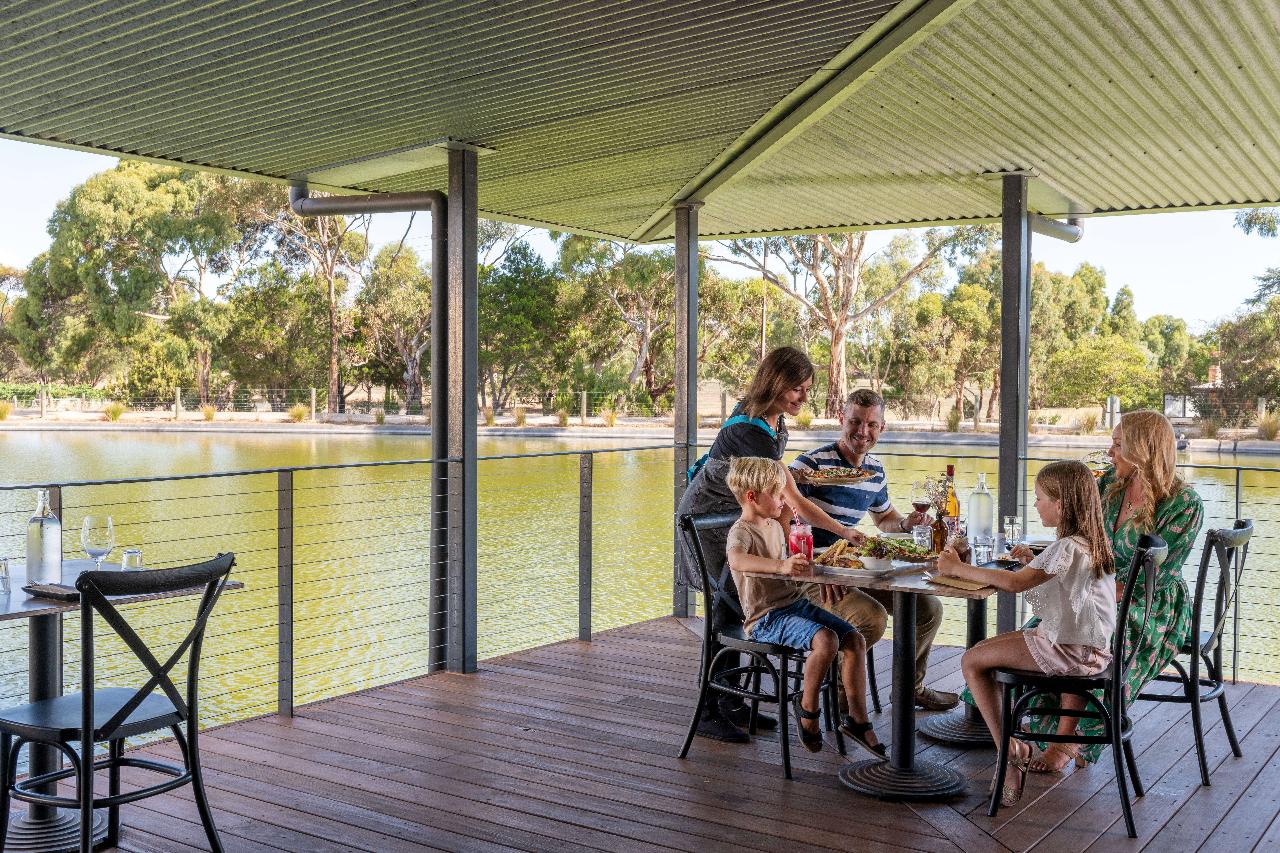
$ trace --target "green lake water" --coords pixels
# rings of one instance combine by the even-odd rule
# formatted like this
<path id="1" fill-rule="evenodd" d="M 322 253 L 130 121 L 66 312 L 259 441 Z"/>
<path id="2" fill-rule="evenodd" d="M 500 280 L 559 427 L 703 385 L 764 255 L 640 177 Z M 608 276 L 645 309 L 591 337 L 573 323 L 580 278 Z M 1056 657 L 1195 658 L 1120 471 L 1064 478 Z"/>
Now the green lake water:
<path id="1" fill-rule="evenodd" d="M 426 579 L 429 467 L 407 464 L 297 473 L 294 479 L 294 700 L 298 704 L 426 672 L 433 634 Z M 273 711 L 277 693 L 277 476 L 261 474 L 160 483 L 67 488 L 64 492 L 64 553 L 79 557 L 79 524 L 88 512 L 113 515 L 118 547 L 140 546 L 148 566 L 177 565 L 229 550 L 237 553 L 236 575 L 246 589 L 226 594 L 211 624 L 202 676 L 206 720 L 217 721 Z M 578 455 L 479 461 L 479 654 L 481 658 L 573 637 L 577 632 L 579 459 Z M 385 436 L 0 431 L 0 483 L 17 484 L 239 471 L 265 468 L 426 458 L 430 452 L 428 436 Z M 593 627 L 600 630 L 671 613 L 672 452 L 660 449 L 597 453 L 593 465 Z M 1280 681 L 1276 608 L 1280 600 L 1270 525 L 1280 493 L 1280 470 L 1243 472 L 1243 514 L 1259 520 L 1241 615 L 1240 677 Z M 992 456 L 995 449 L 896 445 L 878 447 L 890 475 L 892 498 L 905 507 L 912 481 L 947 464 L 946 454 Z M 1235 472 L 1206 466 L 1234 464 L 1230 457 L 1189 457 L 1184 472 L 1206 501 L 1206 527 L 1228 525 L 1235 512 Z M 660 443 L 650 440 L 480 438 L 481 456 L 607 449 Z M 26 684 L 25 622 L 0 625 L 0 701 L 20 700 Z M 195 601 L 174 600 L 132 606 L 130 614 L 152 642 L 177 641 Z M 0 556 L 20 556 L 34 496 L 30 490 L 0 491 Z M 962 506 L 980 470 L 995 484 L 995 459 L 956 459 Z M 127 683 L 136 674 L 124 653 L 108 643 L 104 654 L 106 676 Z M 961 643 L 964 630 L 963 606 L 950 603 L 940 642 Z M 76 617 L 67 618 L 67 686 L 77 682 Z M 814 444 L 793 433 L 792 449 L 798 451 Z M 1241 464 L 1272 467 L 1270 460 L 1241 459 Z"/>

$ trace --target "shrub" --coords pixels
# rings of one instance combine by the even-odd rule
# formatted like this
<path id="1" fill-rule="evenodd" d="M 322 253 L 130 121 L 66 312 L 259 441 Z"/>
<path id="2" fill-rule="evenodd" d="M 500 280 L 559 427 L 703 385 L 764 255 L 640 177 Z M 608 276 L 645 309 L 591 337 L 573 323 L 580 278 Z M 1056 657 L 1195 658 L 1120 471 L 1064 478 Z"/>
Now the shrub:
<path id="1" fill-rule="evenodd" d="M 6 400 L 0 400 L 0 420 L 5 420 L 10 414 L 12 410 L 12 404 Z"/>
<path id="2" fill-rule="evenodd" d="M 557 422 L 560 427 L 567 427 L 569 419 L 569 414 L 567 410 L 562 408 L 556 411 Z"/>
<path id="3" fill-rule="evenodd" d="M 215 418 L 217 410 L 213 405 L 206 404 L 199 407 L 199 409 L 205 421 L 213 421 Z"/>
<path id="4" fill-rule="evenodd" d="M 374 412 L 375 423 L 382 426 L 385 422 L 385 409 L 379 409 Z"/>
<path id="5" fill-rule="evenodd" d="M 1261 438 L 1270 441 L 1275 439 L 1280 431 L 1280 414 L 1269 412 L 1265 412 L 1258 418 L 1257 427 L 1258 433 Z"/>
<path id="6" fill-rule="evenodd" d="M 806 430 L 810 428 L 814 417 L 814 411 L 807 406 L 802 408 L 795 417 L 795 427 Z"/>
<path id="7" fill-rule="evenodd" d="M 527 409 L 523 406 L 516 406 L 514 409 L 514 417 L 515 425 L 520 427 L 525 426 L 527 418 Z"/>
<path id="8" fill-rule="evenodd" d="M 1091 435 L 1097 430 L 1099 419 L 1097 413 L 1089 413 L 1081 416 L 1077 424 L 1079 434 L 1084 435 Z"/>
<path id="9" fill-rule="evenodd" d="M 958 432 L 960 429 L 960 425 L 962 417 L 962 412 L 960 408 L 953 408 L 947 413 L 946 424 L 947 432 Z"/>
<path id="10" fill-rule="evenodd" d="M 483 408 L 484 422 L 486 426 L 494 426 L 495 422 L 495 413 L 493 407 L 487 406 Z"/>
<path id="11" fill-rule="evenodd" d="M 1216 438 L 1221 427 L 1217 420 L 1210 418 L 1203 418 L 1197 421 L 1201 438 L 1213 439 Z"/>
<path id="12" fill-rule="evenodd" d="M 606 427 L 615 427 L 617 419 L 617 414 L 615 410 L 611 408 L 608 408 L 601 410 L 600 415 Z"/>
<path id="13" fill-rule="evenodd" d="M 117 422 L 126 410 L 126 406 L 120 402 L 112 401 L 105 405 L 103 410 L 105 418 L 111 422 Z"/>
<path id="14" fill-rule="evenodd" d="M 297 423 L 303 422 L 309 416 L 310 412 L 309 405 L 299 403 L 290 407 L 287 411 L 287 415 L 290 421 Z"/>

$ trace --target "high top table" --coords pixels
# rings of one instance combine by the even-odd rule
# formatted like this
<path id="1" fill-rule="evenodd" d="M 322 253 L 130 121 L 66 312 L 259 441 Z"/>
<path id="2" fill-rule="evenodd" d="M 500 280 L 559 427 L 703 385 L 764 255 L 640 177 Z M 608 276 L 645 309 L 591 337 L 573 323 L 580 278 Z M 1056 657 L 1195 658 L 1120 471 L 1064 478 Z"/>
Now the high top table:
<path id="1" fill-rule="evenodd" d="M 991 587 L 970 591 L 927 581 L 923 575 L 927 566 L 922 565 L 918 571 L 877 580 L 840 574 L 829 570 L 815 577 L 796 580 L 837 586 L 888 591 L 893 593 L 893 639 L 892 736 L 889 761 L 867 760 L 846 765 L 838 773 L 839 780 L 854 791 L 888 800 L 931 800 L 959 795 L 965 791 L 965 778 L 956 771 L 930 761 L 917 761 L 915 756 L 916 730 L 914 692 L 915 671 L 917 594 L 930 594 L 982 603 L 997 590 Z M 760 573 L 760 577 L 779 577 Z"/>
<path id="2" fill-rule="evenodd" d="M 0 621 L 29 618 L 29 698 L 32 703 L 63 695 L 63 613 L 79 611 L 80 603 L 30 597 L 22 588 L 27 582 L 24 562 L 10 560 L 10 594 L 0 593 Z M 79 815 L 77 811 L 31 804 L 24 815 L 11 817 L 5 851 L 38 851 L 49 853 L 79 850 Z M 56 748 L 32 743 L 28 748 L 31 775 L 55 771 L 60 768 L 61 754 Z M 80 573 L 94 568 L 94 561 L 86 559 L 62 561 L 62 583 L 73 586 Z M 159 595 L 110 596 L 111 602 L 126 603 L 192 594 L 201 590 L 193 589 Z M 106 835 L 106 814 L 100 811 L 94 817 L 94 840 L 96 848 Z M 103 570 L 119 570 L 119 564 L 103 562 Z M 243 588 L 240 582 L 228 582 L 226 589 Z M 57 786 L 52 784 L 43 789 L 52 793 Z"/>

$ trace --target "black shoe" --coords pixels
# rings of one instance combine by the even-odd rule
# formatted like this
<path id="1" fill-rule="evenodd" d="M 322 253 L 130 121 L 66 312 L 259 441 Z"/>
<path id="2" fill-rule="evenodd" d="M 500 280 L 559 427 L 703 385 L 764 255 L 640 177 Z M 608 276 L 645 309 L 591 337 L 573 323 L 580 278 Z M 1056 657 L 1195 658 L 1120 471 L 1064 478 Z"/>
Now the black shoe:
<path id="1" fill-rule="evenodd" d="M 750 716 L 750 708 L 747 704 L 740 702 L 731 703 L 727 701 L 722 701 L 719 706 L 720 714 L 728 721 L 740 729 L 747 730 L 749 726 Z M 757 715 L 756 726 L 758 730 L 773 730 L 777 728 L 778 722 L 776 717 L 759 711 Z"/>
<path id="2" fill-rule="evenodd" d="M 698 723 L 696 731 L 698 736 L 729 743 L 749 743 L 750 739 L 747 733 L 718 714 L 706 716 Z"/>

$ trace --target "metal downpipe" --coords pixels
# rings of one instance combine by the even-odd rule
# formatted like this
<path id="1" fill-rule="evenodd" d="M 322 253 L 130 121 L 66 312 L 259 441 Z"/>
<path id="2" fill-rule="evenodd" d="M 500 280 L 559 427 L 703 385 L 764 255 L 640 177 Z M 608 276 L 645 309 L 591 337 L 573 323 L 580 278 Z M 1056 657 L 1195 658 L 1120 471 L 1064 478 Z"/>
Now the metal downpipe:
<path id="1" fill-rule="evenodd" d="M 1038 234 L 1071 243 L 1076 243 L 1082 238 L 1083 228 L 1079 217 L 1068 217 L 1065 222 L 1033 213 L 1030 217 L 1031 230 Z"/>

